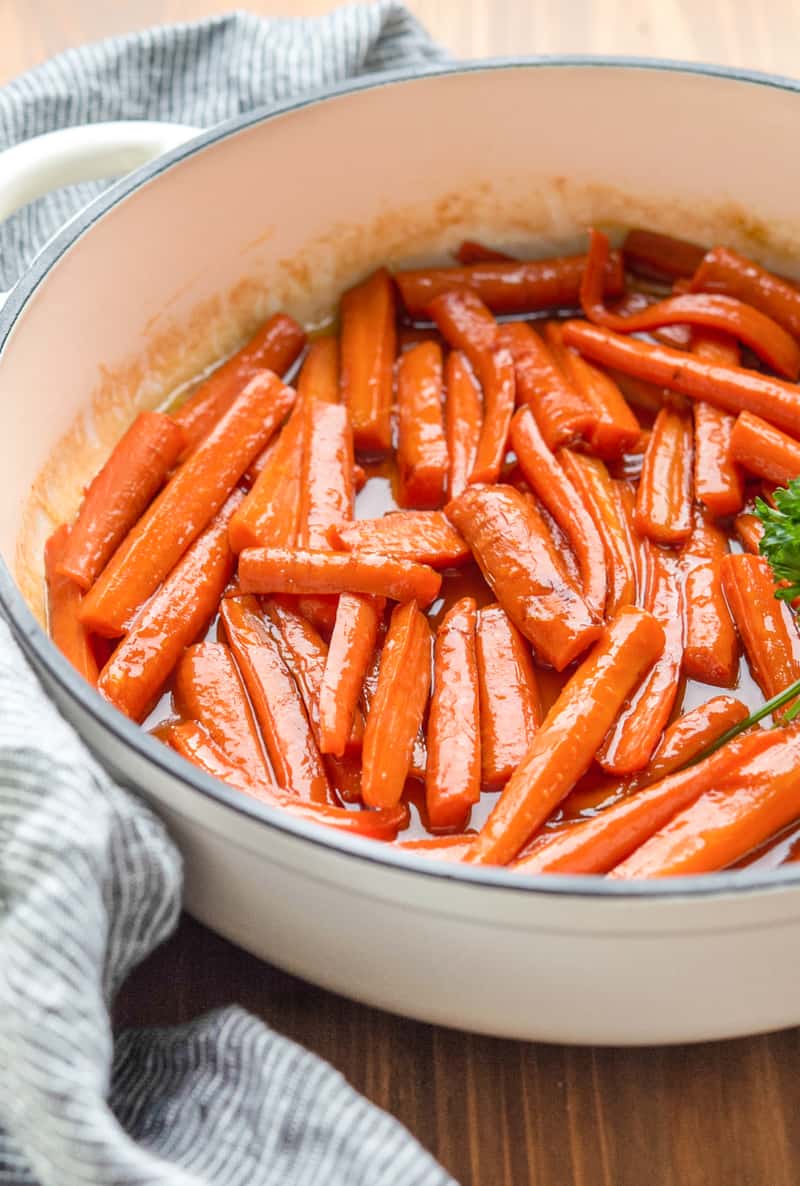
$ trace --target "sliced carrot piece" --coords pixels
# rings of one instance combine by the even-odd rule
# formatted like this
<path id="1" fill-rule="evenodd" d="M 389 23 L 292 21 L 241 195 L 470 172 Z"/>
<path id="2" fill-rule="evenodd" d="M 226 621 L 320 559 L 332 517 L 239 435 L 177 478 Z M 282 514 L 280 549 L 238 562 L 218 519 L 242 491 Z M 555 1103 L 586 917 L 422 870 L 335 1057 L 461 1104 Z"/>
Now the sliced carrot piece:
<path id="1" fill-rule="evenodd" d="M 792 612 L 786 603 L 775 598 L 775 585 L 768 562 L 759 556 L 743 554 L 724 556 L 720 563 L 722 587 L 731 613 L 742 641 L 751 671 L 766 699 L 771 699 L 800 677 L 800 639 Z"/>
<path id="2" fill-rule="evenodd" d="M 607 614 L 612 617 L 622 606 L 634 604 L 636 597 L 636 572 L 624 514 L 620 501 L 618 489 L 602 461 L 563 448 L 558 454 L 558 461 L 593 521 L 602 541 L 605 554 L 607 581 Z"/>
<path id="3" fill-rule="evenodd" d="M 174 415 L 175 421 L 184 432 L 187 451 L 193 450 L 214 427 L 253 378 L 266 369 L 282 376 L 298 356 L 305 342 L 305 333 L 296 321 L 284 313 L 278 313 L 269 319 L 250 341 L 222 365 L 194 391 Z"/>
<path id="4" fill-rule="evenodd" d="M 418 600 L 421 605 L 427 606 L 437 597 L 441 586 L 441 576 L 429 567 L 404 560 L 371 554 L 327 552 L 301 549 L 251 548 L 241 552 L 239 563 L 239 577 L 242 592 L 300 594 L 357 592 L 381 596 L 400 601 Z"/>
<path id="5" fill-rule="evenodd" d="M 420 728 L 430 688 L 431 670 L 431 628 L 413 600 L 394 609 L 381 654 L 377 686 L 368 714 L 363 744 L 362 795 L 365 805 L 376 807 L 391 807 L 399 803 L 410 767 L 415 738 Z"/>
<path id="6" fill-rule="evenodd" d="M 545 661 L 562 671 L 598 637 L 600 628 L 593 620 L 584 601 L 564 577 L 564 570 L 547 535 L 536 521 L 534 510 L 523 495 L 511 486 L 470 487 L 446 508 L 446 513 L 467 541 L 487 581 L 503 608 Z"/>
<path id="7" fill-rule="evenodd" d="M 303 406 L 304 426 L 304 443 L 301 469 L 298 544 L 302 547 L 315 549 L 327 547 L 327 532 L 330 527 L 351 520 L 354 508 L 353 467 L 353 439 L 347 409 L 342 405 L 312 398 L 305 399 Z"/>
<path id="8" fill-rule="evenodd" d="M 398 842 L 397 847 L 403 850 L 435 859 L 451 861 L 460 861 L 464 859 L 471 847 L 476 834 L 472 833 L 447 835 L 433 837 L 429 836 Z"/>
<path id="9" fill-rule="evenodd" d="M 603 769 L 616 774 L 632 773 L 646 766 L 667 724 L 676 699 L 684 645 L 684 614 L 679 562 L 675 556 L 651 543 L 648 550 L 648 574 L 645 607 L 662 626 L 665 638 L 663 651 L 649 673 L 621 713 L 613 729 L 599 750 L 597 757 Z"/>
<path id="10" fill-rule="evenodd" d="M 690 242 L 668 235 L 637 228 L 627 232 L 622 248 L 625 264 L 638 274 L 660 280 L 669 280 L 692 276 L 703 259 L 704 249 Z"/>
<path id="11" fill-rule="evenodd" d="M 590 433 L 596 422 L 596 414 L 573 384 L 563 368 L 558 366 L 554 354 L 537 333 L 526 322 L 510 322 L 498 326 L 498 343 L 510 350 L 514 361 L 517 403 L 529 405 L 542 436 L 550 449 L 554 450 L 563 445 L 571 445 Z"/>
<path id="12" fill-rule="evenodd" d="M 694 406 L 694 482 L 695 498 L 705 506 L 713 516 L 722 517 L 735 513 L 740 510 L 744 502 L 744 475 L 732 457 L 731 440 L 735 419 L 730 414 L 704 401 L 697 401 Z"/>
<path id="13" fill-rule="evenodd" d="M 434 688 L 431 700 L 427 737 L 426 807 L 431 828 L 451 828 L 464 825 L 472 805 L 480 799 L 481 774 L 478 674 L 475 647 L 476 605 L 474 599 L 466 597 L 456 602 L 445 615 L 436 633 L 434 652 Z"/>
<path id="14" fill-rule="evenodd" d="M 468 265 L 476 263 L 508 261 L 515 258 L 506 253 L 487 246 L 477 241 L 471 240 L 463 240 L 455 254 L 459 264 Z"/>
<path id="15" fill-rule="evenodd" d="M 399 502 L 401 506 L 434 509 L 443 503 L 449 463 L 443 418 L 442 391 L 442 353 L 438 343 L 426 342 L 409 349 L 400 358 L 397 370 L 397 398 L 399 417 L 399 432 L 397 453 Z"/>
<path id="16" fill-rule="evenodd" d="M 481 432 L 482 418 L 481 399 L 477 383 L 465 356 L 461 351 L 454 350 L 449 353 L 445 365 L 445 430 L 449 461 L 448 492 L 450 498 L 455 498 L 464 491 L 474 467 Z"/>
<path id="17" fill-rule="evenodd" d="M 754 555 L 760 555 L 760 541 L 763 535 L 763 525 L 758 517 L 753 514 L 743 514 L 737 516 L 734 522 L 734 526 L 736 534 L 745 551 Z"/>
<path id="18" fill-rule="evenodd" d="M 394 366 L 396 343 L 394 297 L 391 276 L 383 267 L 362 283 L 346 292 L 341 300 L 341 394 L 350 414 L 356 450 L 367 453 L 383 453 L 391 448 L 391 416 Z"/>
<path id="19" fill-rule="evenodd" d="M 500 605 L 491 605 L 478 610 L 475 637 L 480 700 L 480 725 L 481 783 L 487 790 L 496 791 L 504 786 L 529 749 L 542 716 L 535 670 L 525 641 Z"/>
<path id="20" fill-rule="evenodd" d="M 340 393 L 339 362 L 339 343 L 337 337 L 327 336 L 315 340 L 310 343 L 299 372 L 296 386 L 299 405 L 303 404 L 307 398 L 326 403 L 338 403 Z"/>
<path id="21" fill-rule="evenodd" d="M 119 644 L 100 674 L 97 688 L 107 700 L 132 719 L 141 721 L 154 704 L 175 667 L 184 648 L 194 641 L 212 617 L 233 571 L 234 559 L 228 543 L 228 525 L 230 517 L 240 500 L 240 493 L 236 491 L 209 526 L 193 543 L 154 595 L 135 616 L 125 637 Z"/>
<path id="22" fill-rule="evenodd" d="M 319 691 L 320 749 L 325 753 L 341 756 L 344 752 L 356 718 L 358 703 L 367 670 L 375 650 L 378 631 L 384 608 L 383 600 L 357 594 L 343 593 L 339 599 L 335 621 Z"/>
<path id="23" fill-rule="evenodd" d="M 62 525 L 47 540 L 44 553 L 46 586 L 47 590 L 47 614 L 49 634 L 56 646 L 82 676 L 92 685 L 96 684 L 98 675 L 98 664 L 90 643 L 89 635 L 79 616 L 83 596 L 79 586 L 70 578 L 62 574 L 59 570 L 69 539 L 70 531 L 68 525 Z"/>
<path id="24" fill-rule="evenodd" d="M 692 531 L 692 487 L 693 437 L 691 414 L 666 406 L 658 413 L 645 454 L 637 493 L 634 520 L 637 531 L 655 542 L 668 545 L 684 542 Z"/>
<path id="25" fill-rule="evenodd" d="M 185 438 L 181 429 L 170 417 L 154 412 L 144 412 L 139 415 L 117 444 L 106 462 L 87 488 L 77 519 L 72 528 L 60 567 L 61 573 L 75 581 L 83 591 L 90 587 L 125 536 L 138 520 L 162 485 L 184 446 Z"/>
<path id="26" fill-rule="evenodd" d="M 796 287 L 747 258 L 728 248 L 715 247 L 705 255 L 693 277 L 691 287 L 692 292 L 721 292 L 746 302 L 773 319 L 795 337 L 800 337 L 800 292 Z"/>
<path id="27" fill-rule="evenodd" d="M 328 534 L 328 539 L 335 547 L 348 551 L 377 553 L 384 556 L 400 558 L 437 568 L 448 568 L 462 564 L 469 558 L 469 547 L 441 511 L 400 511 L 390 513 L 379 519 L 363 519 L 333 528 Z"/>
<path id="28" fill-rule="evenodd" d="M 800 442 L 794 439 L 752 413 L 742 411 L 735 421 L 730 438 L 731 456 L 748 472 L 773 483 L 785 485 L 800 475 Z"/>
<path id="29" fill-rule="evenodd" d="M 180 467 L 119 548 L 85 598 L 80 615 L 89 629 L 113 638 L 128 629 L 135 613 L 171 570 L 186 550 L 220 509 L 253 459 L 261 450 L 294 401 L 294 392 L 268 371 L 250 381 L 209 434 L 203 439 L 189 459 Z"/>
<path id="30" fill-rule="evenodd" d="M 304 449 L 304 426 L 303 405 L 297 403 L 281 432 L 267 447 L 269 453 L 250 491 L 231 521 L 230 530 L 231 546 L 237 554 L 247 547 L 264 546 L 293 546 L 296 542 L 299 525 L 300 501 L 300 481 Z"/>
<path id="31" fill-rule="evenodd" d="M 617 497 L 611 499 L 612 504 L 615 500 L 619 510 L 619 519 L 624 529 L 625 540 L 627 544 L 627 554 L 632 564 L 635 587 L 635 595 L 633 603 L 641 607 L 645 605 L 647 579 L 647 566 L 648 544 L 646 539 L 640 536 L 635 526 L 634 517 L 636 496 L 634 489 L 628 481 L 617 480 L 613 482 L 614 489 L 611 493 Z"/>
<path id="32" fill-rule="evenodd" d="M 684 593 L 685 601 L 686 629 L 683 669 L 687 676 L 709 684 L 733 687 L 738 676 L 739 648 L 736 632 L 722 591 L 721 564 L 728 551 L 727 541 L 724 533 L 701 515 L 697 513 L 692 533 L 682 551 L 681 560 L 685 575 Z"/>

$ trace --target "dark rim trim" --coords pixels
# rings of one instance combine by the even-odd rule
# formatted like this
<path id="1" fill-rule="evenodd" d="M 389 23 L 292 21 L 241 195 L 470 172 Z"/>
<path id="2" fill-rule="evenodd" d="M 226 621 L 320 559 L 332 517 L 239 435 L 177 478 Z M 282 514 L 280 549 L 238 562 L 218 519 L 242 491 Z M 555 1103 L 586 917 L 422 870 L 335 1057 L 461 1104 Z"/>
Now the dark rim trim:
<path id="1" fill-rule="evenodd" d="M 573 875 L 521 876 L 504 869 L 450 865 L 305 822 L 236 793 L 200 771 L 106 704 L 81 678 L 55 648 L 29 610 L 5 563 L 0 557 L 0 606 L 21 646 L 36 666 L 44 668 L 53 682 L 103 729 L 163 772 L 224 806 L 303 842 L 393 870 L 468 885 L 528 893 L 621 900 L 693 898 L 758 891 L 775 891 L 800 884 L 800 869 L 712 874 L 650 882 L 615 883 L 605 879 Z M 0 314 L 0 355 L 23 309 L 50 269 L 98 220 L 145 183 L 151 182 L 167 169 L 227 137 L 259 124 L 319 103 L 373 89 L 427 79 L 507 69 L 558 68 L 603 68 L 665 72 L 715 78 L 800 93 L 800 81 L 780 76 L 681 61 L 605 56 L 533 56 L 395 71 L 351 81 L 274 107 L 260 109 L 224 122 L 116 182 L 77 215 L 47 244 L 16 284 Z"/>

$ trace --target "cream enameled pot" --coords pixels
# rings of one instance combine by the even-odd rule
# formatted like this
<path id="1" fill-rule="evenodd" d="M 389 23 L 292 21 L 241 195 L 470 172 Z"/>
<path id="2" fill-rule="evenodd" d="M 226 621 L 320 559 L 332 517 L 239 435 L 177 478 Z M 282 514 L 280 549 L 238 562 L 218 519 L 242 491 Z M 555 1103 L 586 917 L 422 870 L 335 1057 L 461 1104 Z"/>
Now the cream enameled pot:
<path id="1" fill-rule="evenodd" d="M 11 293 L 0 319 L 0 553 L 0 598 L 16 635 L 63 711 L 120 780 L 139 790 L 163 817 L 186 857 L 186 906 L 196 917 L 261 956 L 333 990 L 409 1016 L 500 1035 L 567 1042 L 642 1043 L 708 1039 L 800 1023 L 800 872 L 723 875 L 663 883 L 617 884 L 586 878 L 523 879 L 509 872 L 458 868 L 310 826 L 255 803 L 204 776 L 110 708 L 62 660 L 41 629 L 41 541 L 55 523 L 75 512 L 82 484 L 138 409 L 158 404 L 279 306 L 310 322 L 325 316 L 337 291 L 380 261 L 433 257 L 468 234 L 504 243 L 567 245 L 591 222 L 614 226 L 642 223 L 703 241 L 726 240 L 789 272 L 800 273 L 800 90 L 795 83 L 694 67 L 651 63 L 534 60 L 462 67 L 429 74 L 368 80 L 262 115 L 248 115 L 176 147 L 115 185 L 53 240 Z M 59 181 L 129 166 L 188 133 L 139 129 L 112 163 L 116 131 L 77 130 L 42 153 L 35 147 L 1 162 L 0 213 Z"/>

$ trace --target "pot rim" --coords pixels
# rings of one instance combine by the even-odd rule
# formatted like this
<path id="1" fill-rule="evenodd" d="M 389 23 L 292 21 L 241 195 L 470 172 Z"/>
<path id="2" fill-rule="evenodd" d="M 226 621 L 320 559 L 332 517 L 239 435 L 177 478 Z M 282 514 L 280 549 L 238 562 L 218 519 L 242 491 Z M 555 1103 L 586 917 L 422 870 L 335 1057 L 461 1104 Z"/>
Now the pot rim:
<path id="1" fill-rule="evenodd" d="M 145 761 L 204 796 L 268 829 L 281 832 L 312 847 L 392 871 L 487 889 L 612 901 L 696 899 L 800 886 L 800 866 L 760 872 L 739 871 L 626 883 L 595 876 L 554 874 L 523 876 L 505 868 L 470 866 L 440 861 L 301 820 L 231 789 L 199 770 L 104 701 L 61 655 L 29 610 L 4 560 L 0 556 L 0 608 L 27 657 L 46 670 L 50 679 L 103 729 Z M 136 190 L 176 164 L 245 129 L 324 102 L 368 90 L 436 78 L 518 69 L 563 68 L 647 71 L 716 78 L 800 94 L 800 81 L 778 75 L 679 60 L 607 55 L 538 55 L 487 59 L 473 62 L 415 67 L 364 76 L 269 107 L 261 107 L 225 121 L 126 175 L 93 200 L 48 242 L 14 286 L 0 313 L 0 360 L 10 335 L 27 303 L 52 268 L 99 219 Z"/>

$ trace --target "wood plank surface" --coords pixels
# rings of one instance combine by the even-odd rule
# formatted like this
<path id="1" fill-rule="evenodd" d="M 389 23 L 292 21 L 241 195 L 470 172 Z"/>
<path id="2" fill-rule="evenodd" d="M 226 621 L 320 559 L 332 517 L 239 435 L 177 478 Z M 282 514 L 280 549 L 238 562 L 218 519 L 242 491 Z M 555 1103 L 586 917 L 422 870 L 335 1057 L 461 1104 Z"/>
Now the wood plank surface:
<path id="1" fill-rule="evenodd" d="M 117 1003 L 116 1024 L 135 1025 L 181 1021 L 234 1000 L 335 1064 L 357 1088 L 406 1124 L 464 1186 L 798 1186 L 800 1173 L 800 1031 L 718 1044 L 666 1049 L 611 1050 L 535 1045 L 493 1040 L 400 1020 L 316 989 L 246 955 L 187 918 L 173 938 L 130 978 Z M 638 0 L 417 0 L 411 6 L 439 40 L 460 57 L 525 53 L 623 53 L 710 61 L 787 74 L 796 73 L 800 40 L 800 6 L 793 0 Z M 239 0 L 0 0 L 0 83 L 70 45 L 154 23 L 192 19 L 242 6 Z M 331 9 L 330 0 L 250 0 L 250 9 L 270 15 L 310 15 Z M 586 986 L 586 1008 L 592 1009 L 591 985 Z"/>

